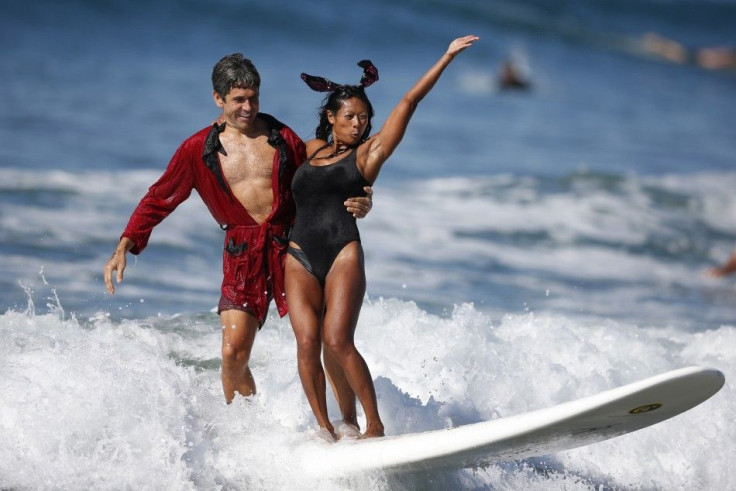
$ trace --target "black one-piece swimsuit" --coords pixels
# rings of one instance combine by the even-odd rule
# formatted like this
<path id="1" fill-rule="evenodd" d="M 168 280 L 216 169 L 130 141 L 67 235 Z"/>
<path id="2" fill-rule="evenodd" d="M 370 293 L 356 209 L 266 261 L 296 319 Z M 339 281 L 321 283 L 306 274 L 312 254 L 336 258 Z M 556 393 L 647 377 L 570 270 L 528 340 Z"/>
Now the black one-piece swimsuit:
<path id="1" fill-rule="evenodd" d="M 352 150 L 348 155 L 338 161 L 322 166 L 311 165 L 314 154 L 295 172 L 292 182 L 292 191 L 296 206 L 296 216 L 290 238 L 301 250 L 289 246 L 288 252 L 293 256 L 324 286 L 326 276 L 339 252 L 351 241 L 360 241 L 356 220 L 347 210 L 344 203 L 347 198 L 366 195 L 362 187 L 370 185 L 358 170 L 356 163 L 356 151 Z"/>

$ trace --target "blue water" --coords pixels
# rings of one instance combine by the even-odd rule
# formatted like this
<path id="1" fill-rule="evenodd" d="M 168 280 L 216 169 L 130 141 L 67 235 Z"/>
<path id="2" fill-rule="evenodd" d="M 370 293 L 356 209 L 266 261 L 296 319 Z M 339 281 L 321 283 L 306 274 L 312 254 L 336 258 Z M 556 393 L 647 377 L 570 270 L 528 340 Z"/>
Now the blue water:
<path id="1" fill-rule="evenodd" d="M 736 375 L 735 279 L 712 280 L 702 273 L 726 259 L 736 240 L 736 72 L 668 62 L 643 50 L 644 34 L 653 31 L 690 47 L 736 45 L 736 1 L 628 0 L 512 1 L 286 2 L 275 5 L 235 1 L 41 1 L 0 5 L 0 348 L 0 488 L 170 488 L 174 489 L 415 488 L 584 489 L 602 487 L 725 489 L 735 485 L 727 470 L 734 459 L 732 417 L 736 404 L 729 381 Z M 105 294 L 100 273 L 133 209 L 183 139 L 217 118 L 209 78 L 213 64 L 226 53 L 242 52 L 254 61 L 262 76 L 261 107 L 309 139 L 320 100 L 297 76 L 302 70 L 346 83 L 359 80 L 358 60 L 369 57 L 379 69 L 381 80 L 367 91 L 377 111 L 373 126 L 378 129 L 395 102 L 457 35 L 477 33 L 482 40 L 458 57 L 418 110 L 402 144 L 384 169 L 375 188 L 375 210 L 361 223 L 369 285 L 357 339 L 376 379 L 380 407 L 390 434 L 457 425 L 551 405 L 689 364 L 711 365 L 725 372 L 728 384 L 714 399 L 668 423 L 605 443 L 537 459 L 398 482 L 380 475 L 349 482 L 334 476 L 308 483 L 280 463 L 314 426 L 298 382 L 290 324 L 273 313 L 257 339 L 253 362 L 260 395 L 225 408 L 219 389 L 219 326 L 213 309 L 219 297 L 221 232 L 195 195 L 155 230 L 148 250 L 131 262 L 115 297 Z M 530 92 L 504 92 L 494 82 L 503 59 L 516 59 L 534 84 Z"/>

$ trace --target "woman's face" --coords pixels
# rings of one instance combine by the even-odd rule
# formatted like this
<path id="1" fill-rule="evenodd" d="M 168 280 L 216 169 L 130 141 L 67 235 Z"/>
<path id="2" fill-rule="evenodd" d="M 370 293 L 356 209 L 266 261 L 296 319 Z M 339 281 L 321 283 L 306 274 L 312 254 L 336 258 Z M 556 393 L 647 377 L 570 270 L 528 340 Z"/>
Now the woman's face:
<path id="1" fill-rule="evenodd" d="M 367 105 L 360 99 L 356 97 L 346 99 L 338 110 L 336 114 L 328 111 L 328 120 L 332 124 L 333 138 L 336 144 L 355 145 L 360 141 L 365 131 L 369 121 L 369 117 Z"/>

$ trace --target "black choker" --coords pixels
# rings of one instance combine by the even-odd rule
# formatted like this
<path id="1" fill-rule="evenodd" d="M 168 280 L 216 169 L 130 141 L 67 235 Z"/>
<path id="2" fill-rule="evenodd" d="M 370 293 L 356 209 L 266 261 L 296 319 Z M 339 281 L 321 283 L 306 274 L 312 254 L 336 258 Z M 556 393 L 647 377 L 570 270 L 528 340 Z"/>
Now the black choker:
<path id="1" fill-rule="evenodd" d="M 345 146 L 337 149 L 327 156 L 323 157 L 318 157 L 321 159 L 330 159 L 339 155 L 353 148 L 353 147 L 349 146 Z"/>

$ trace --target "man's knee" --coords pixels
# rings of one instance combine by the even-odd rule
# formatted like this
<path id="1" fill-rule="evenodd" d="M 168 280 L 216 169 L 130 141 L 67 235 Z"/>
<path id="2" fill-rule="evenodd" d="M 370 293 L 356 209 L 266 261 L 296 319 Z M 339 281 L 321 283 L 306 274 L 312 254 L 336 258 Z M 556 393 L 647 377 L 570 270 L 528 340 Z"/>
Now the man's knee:
<path id="1" fill-rule="evenodd" d="M 240 311 L 227 311 L 221 313 L 221 318 L 223 341 L 223 353 L 226 347 L 232 349 L 237 353 L 246 350 L 250 350 L 259 327 L 259 323 L 257 319 L 251 315 Z"/>
<path id="2" fill-rule="evenodd" d="M 238 357 L 238 350 L 230 344 L 224 344 L 221 351 L 223 361 L 230 362 L 235 362 Z"/>

